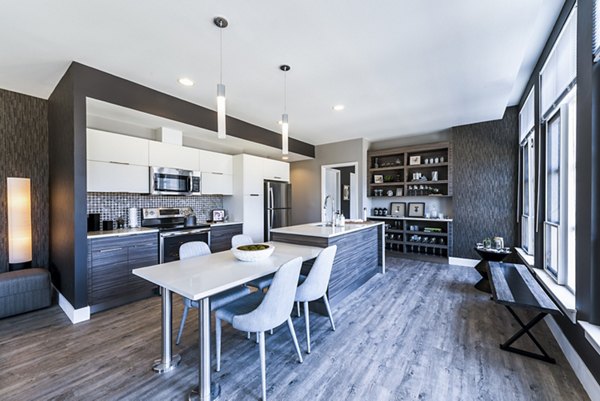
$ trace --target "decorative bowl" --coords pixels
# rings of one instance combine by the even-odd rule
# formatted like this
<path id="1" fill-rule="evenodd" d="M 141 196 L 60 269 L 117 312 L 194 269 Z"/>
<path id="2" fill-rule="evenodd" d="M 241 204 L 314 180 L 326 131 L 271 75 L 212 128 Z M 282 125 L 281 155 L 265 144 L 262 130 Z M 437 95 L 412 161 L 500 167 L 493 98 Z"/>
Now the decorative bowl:
<path id="1" fill-rule="evenodd" d="M 271 245 L 267 244 L 250 244 L 236 247 L 231 249 L 232 253 L 238 260 L 248 262 L 253 262 L 265 259 L 269 257 L 274 251 L 275 247 Z"/>

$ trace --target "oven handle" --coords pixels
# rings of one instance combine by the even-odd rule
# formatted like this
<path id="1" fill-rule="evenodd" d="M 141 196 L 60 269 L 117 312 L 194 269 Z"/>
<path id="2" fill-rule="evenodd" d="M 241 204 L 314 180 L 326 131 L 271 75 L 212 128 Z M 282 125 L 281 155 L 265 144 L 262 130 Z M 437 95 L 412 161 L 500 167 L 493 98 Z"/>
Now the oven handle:
<path id="1" fill-rule="evenodd" d="M 172 237 L 185 235 L 194 234 L 204 233 L 208 233 L 210 232 L 210 228 L 205 228 L 207 229 L 197 229 L 181 231 L 180 231 L 161 233 L 160 236 L 164 238 L 167 237 Z"/>

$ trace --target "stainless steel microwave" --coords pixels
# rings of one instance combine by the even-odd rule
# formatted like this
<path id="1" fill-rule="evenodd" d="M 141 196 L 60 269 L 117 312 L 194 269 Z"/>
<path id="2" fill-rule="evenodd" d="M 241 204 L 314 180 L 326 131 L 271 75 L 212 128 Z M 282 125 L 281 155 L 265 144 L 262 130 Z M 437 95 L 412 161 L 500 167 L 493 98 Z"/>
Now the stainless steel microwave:
<path id="1" fill-rule="evenodd" d="M 150 167 L 150 194 L 155 195 L 191 195 L 200 192 L 200 182 L 199 177 L 195 176 L 192 171 L 180 169 L 160 167 Z"/>

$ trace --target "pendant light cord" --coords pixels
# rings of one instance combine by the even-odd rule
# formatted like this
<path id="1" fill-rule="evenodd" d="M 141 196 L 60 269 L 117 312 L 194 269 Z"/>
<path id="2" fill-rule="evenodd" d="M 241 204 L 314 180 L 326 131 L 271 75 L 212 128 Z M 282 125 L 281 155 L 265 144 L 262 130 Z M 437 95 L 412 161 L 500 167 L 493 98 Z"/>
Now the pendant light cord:
<path id="1" fill-rule="evenodd" d="M 284 113 L 288 112 L 287 111 L 287 71 L 284 71 Z"/>
<path id="2" fill-rule="evenodd" d="M 222 42 L 222 36 L 223 30 L 221 25 L 220 34 L 220 82 L 222 85 L 223 79 L 222 80 L 223 73 L 222 69 L 223 61 L 223 54 L 222 47 L 223 49 Z"/>

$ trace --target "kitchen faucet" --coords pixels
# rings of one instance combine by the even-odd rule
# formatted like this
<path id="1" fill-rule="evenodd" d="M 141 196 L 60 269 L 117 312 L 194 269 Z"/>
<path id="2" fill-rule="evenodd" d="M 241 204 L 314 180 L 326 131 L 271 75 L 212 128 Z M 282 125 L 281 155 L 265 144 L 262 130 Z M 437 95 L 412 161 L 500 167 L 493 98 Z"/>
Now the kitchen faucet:
<path id="1" fill-rule="evenodd" d="M 324 216 L 325 218 L 324 219 L 326 223 L 327 214 L 327 210 L 328 200 L 332 199 L 330 195 L 327 195 L 325 198 L 323 207 L 325 216 Z M 333 225 L 334 218 L 333 215 L 333 206 L 334 208 L 333 201 L 331 202 L 330 202 L 332 207 L 331 214 L 331 221 L 329 222 L 328 223 L 330 223 Z"/>

